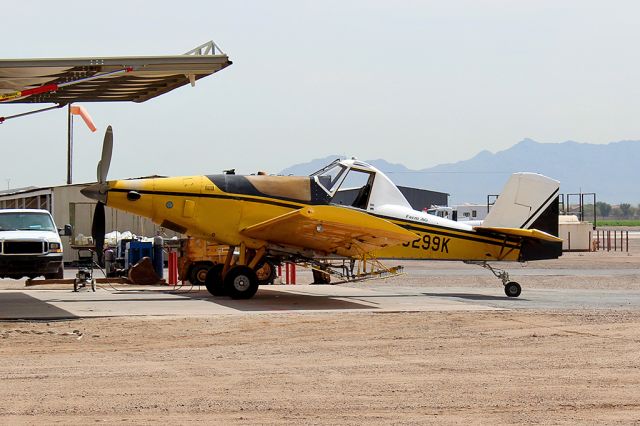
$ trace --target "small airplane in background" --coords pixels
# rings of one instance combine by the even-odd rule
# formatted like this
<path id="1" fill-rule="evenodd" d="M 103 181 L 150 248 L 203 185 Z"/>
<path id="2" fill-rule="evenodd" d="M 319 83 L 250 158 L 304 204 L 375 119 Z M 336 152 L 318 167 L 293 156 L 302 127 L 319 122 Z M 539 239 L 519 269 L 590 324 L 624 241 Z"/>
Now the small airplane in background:
<path id="1" fill-rule="evenodd" d="M 98 183 L 81 190 L 84 195 L 97 201 L 92 232 L 99 254 L 102 250 L 105 227 L 104 205 L 150 218 L 165 228 L 228 246 L 225 263 L 216 265 L 209 270 L 204 283 L 212 295 L 227 295 L 237 299 L 249 299 L 255 294 L 260 283 L 256 271 L 286 261 L 298 263 L 351 280 L 397 273 L 399 268 L 385 268 L 378 259 L 459 260 L 489 268 L 502 282 L 507 296 L 516 298 L 521 292 L 520 284 L 509 280 L 508 272 L 489 266 L 490 261 L 525 261 L 558 258 L 562 253 L 562 240 L 558 238 L 558 202 L 559 182 L 539 174 L 517 173 L 512 176 L 481 226 L 472 226 L 414 210 L 396 186 L 385 174 L 369 164 L 356 160 L 337 160 L 309 176 L 236 175 L 226 174 L 107 181 L 113 143 L 113 133 L 110 125 L 106 132 L 101 159 L 98 165 Z M 346 204 L 335 204 L 337 193 L 356 188 L 358 194 Z M 353 271 L 355 261 L 359 261 L 358 272 Z"/>

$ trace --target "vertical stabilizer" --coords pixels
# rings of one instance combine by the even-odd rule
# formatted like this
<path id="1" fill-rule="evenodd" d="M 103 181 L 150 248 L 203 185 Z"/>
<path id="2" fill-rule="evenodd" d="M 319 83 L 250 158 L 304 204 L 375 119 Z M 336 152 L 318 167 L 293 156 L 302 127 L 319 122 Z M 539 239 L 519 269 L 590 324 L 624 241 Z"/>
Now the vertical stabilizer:
<path id="1" fill-rule="evenodd" d="M 510 178 L 483 223 L 483 227 L 495 227 L 537 229 L 558 236 L 558 204 L 559 182 L 555 180 L 539 174 L 531 173 L 515 173 Z"/>

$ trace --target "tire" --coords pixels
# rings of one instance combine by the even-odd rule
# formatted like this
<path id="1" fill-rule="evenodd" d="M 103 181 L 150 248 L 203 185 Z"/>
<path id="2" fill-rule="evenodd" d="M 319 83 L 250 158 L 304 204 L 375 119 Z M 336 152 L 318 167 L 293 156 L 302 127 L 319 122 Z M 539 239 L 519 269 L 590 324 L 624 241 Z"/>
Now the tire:
<path id="1" fill-rule="evenodd" d="M 91 281 L 91 288 L 94 293 L 96 290 L 96 281 L 97 280 L 93 279 Z"/>
<path id="2" fill-rule="evenodd" d="M 259 264 L 255 271 L 258 281 L 258 285 L 264 285 L 273 284 L 277 274 L 276 271 L 276 267 L 271 261 L 267 260 L 260 263 Z"/>
<path id="3" fill-rule="evenodd" d="M 192 285 L 196 285 L 200 286 L 205 285 L 206 279 L 207 274 L 213 265 L 209 263 L 200 262 L 195 264 L 190 268 L 189 277 L 189 281 Z"/>
<path id="4" fill-rule="evenodd" d="M 74 292 L 78 292 L 79 288 L 79 283 L 80 283 L 78 279 L 76 278 L 75 277 L 73 284 L 73 290 Z"/>
<path id="5" fill-rule="evenodd" d="M 521 293 L 521 286 L 516 282 L 509 282 L 504 286 L 505 294 L 509 297 L 514 298 L 519 296 Z"/>
<path id="6" fill-rule="evenodd" d="M 257 291 L 259 286 L 258 279 L 255 272 L 250 268 L 246 266 L 235 266 L 227 273 L 224 279 L 224 287 L 226 290 L 228 295 L 233 299 L 248 299 L 254 296 Z"/>
<path id="7" fill-rule="evenodd" d="M 49 274 L 46 274 L 44 275 L 45 279 L 63 279 L 64 277 L 64 269 L 63 265 L 60 265 L 57 272 Z"/>
<path id="8" fill-rule="evenodd" d="M 208 269 L 205 280 L 205 285 L 210 294 L 214 296 L 222 296 L 226 295 L 225 289 L 221 275 L 224 265 L 222 264 L 217 264 Z"/>

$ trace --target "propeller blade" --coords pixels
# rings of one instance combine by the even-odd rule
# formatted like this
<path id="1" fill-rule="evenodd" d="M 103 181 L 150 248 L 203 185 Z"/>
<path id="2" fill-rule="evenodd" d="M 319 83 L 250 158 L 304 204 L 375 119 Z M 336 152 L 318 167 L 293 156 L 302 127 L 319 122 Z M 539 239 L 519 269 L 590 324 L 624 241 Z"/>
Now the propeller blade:
<path id="1" fill-rule="evenodd" d="M 102 202 L 98 202 L 95 207 L 93 219 L 92 224 L 92 237 L 95 243 L 95 248 L 98 264 L 103 267 L 103 256 L 105 233 L 105 206 Z"/>
<path id="2" fill-rule="evenodd" d="M 112 127 L 108 126 L 105 135 L 103 143 L 101 159 L 98 164 L 97 177 L 99 183 L 105 183 L 109 169 L 112 155 L 113 143 L 113 134 Z"/>
<path id="3" fill-rule="evenodd" d="M 102 173 L 101 172 L 101 161 L 98 161 L 97 168 L 97 181 L 100 183 L 105 183 L 100 180 L 101 178 Z"/>

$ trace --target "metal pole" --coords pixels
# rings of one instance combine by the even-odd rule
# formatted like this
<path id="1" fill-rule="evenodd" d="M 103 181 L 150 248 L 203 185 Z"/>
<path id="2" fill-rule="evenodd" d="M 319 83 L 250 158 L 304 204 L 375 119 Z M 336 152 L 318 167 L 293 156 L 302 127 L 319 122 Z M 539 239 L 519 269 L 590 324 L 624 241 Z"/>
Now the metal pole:
<path id="1" fill-rule="evenodd" d="M 68 141 L 67 164 L 67 184 L 72 184 L 72 161 L 73 153 L 72 155 L 73 149 L 73 116 L 71 113 L 71 104 L 68 104 Z"/>
<path id="2" fill-rule="evenodd" d="M 596 206 L 597 202 L 596 198 L 596 194 L 594 193 L 593 199 L 594 205 L 594 225 L 593 223 L 594 230 L 597 226 L 597 213 Z"/>

